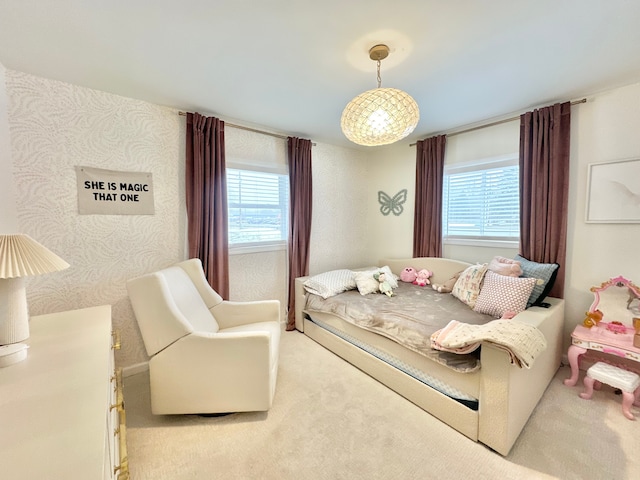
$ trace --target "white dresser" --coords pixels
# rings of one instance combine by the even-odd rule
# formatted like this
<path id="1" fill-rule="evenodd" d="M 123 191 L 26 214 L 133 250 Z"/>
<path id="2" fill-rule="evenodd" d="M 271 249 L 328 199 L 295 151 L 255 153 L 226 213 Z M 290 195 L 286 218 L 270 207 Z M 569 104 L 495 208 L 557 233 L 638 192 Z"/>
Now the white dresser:
<path id="1" fill-rule="evenodd" d="M 110 479 L 128 480 L 128 465 L 126 459 L 125 413 L 122 395 L 121 375 L 114 372 L 114 349 L 119 347 L 112 332 L 111 307 L 107 305 L 34 317 L 30 318 L 30 338 L 26 342 L 30 346 L 26 360 L 0 369 L 0 477 L 14 480 L 69 479 L 97 480 Z"/>

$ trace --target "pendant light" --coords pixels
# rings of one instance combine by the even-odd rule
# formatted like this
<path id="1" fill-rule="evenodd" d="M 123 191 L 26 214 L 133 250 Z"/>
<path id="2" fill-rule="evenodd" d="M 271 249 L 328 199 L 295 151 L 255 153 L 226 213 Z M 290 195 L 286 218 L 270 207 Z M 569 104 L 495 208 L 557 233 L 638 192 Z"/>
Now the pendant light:
<path id="1" fill-rule="evenodd" d="M 377 63 L 377 88 L 364 92 L 356 97 L 345 107 L 341 119 L 341 128 L 346 137 L 356 144 L 368 146 L 376 146 L 394 143 L 409 135 L 415 128 L 419 120 L 419 109 L 417 104 L 411 96 L 405 92 L 394 88 L 381 88 L 380 64 L 382 60 L 389 55 L 389 46 L 380 44 L 372 47 L 369 51 L 369 57 Z"/>

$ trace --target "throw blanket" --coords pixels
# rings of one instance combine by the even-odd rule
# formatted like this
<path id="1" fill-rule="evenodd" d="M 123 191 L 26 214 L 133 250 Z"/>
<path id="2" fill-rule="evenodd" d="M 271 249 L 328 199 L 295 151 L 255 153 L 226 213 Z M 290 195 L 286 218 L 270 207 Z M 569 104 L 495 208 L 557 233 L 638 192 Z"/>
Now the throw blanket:
<path id="1" fill-rule="evenodd" d="M 455 353 L 466 354 L 478 348 L 482 342 L 488 342 L 506 351 L 510 355 L 511 361 L 521 367 L 530 368 L 539 354 L 546 349 L 547 345 L 545 337 L 537 328 L 524 323 L 512 320 L 495 320 L 483 325 L 472 325 L 453 320 L 443 329 L 434 332 L 431 336 L 431 342 L 432 348 Z"/>

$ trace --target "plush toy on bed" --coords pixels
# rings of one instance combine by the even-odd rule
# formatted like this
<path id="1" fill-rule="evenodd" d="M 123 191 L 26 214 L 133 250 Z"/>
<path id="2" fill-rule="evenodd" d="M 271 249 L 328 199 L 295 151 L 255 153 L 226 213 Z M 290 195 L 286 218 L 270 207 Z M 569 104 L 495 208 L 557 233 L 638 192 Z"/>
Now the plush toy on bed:
<path id="1" fill-rule="evenodd" d="M 387 296 L 391 297 L 395 295 L 391 286 L 386 279 L 386 274 L 382 272 L 376 272 L 373 276 L 379 283 L 379 291 Z"/>
<path id="2" fill-rule="evenodd" d="M 494 272 L 504 276 L 515 277 L 520 277 L 523 273 L 520 262 L 515 260 L 510 259 L 500 256 L 496 256 L 489 262 L 488 269 Z"/>
<path id="3" fill-rule="evenodd" d="M 417 272 L 417 274 L 416 278 L 412 283 L 419 286 L 425 286 L 431 284 L 430 280 L 429 279 L 433 274 L 434 273 L 430 271 L 425 269 L 422 269 Z"/>
<path id="4" fill-rule="evenodd" d="M 454 286 L 462 272 L 457 272 L 455 275 L 442 284 L 432 284 L 432 288 L 440 293 L 450 293 L 453 289 Z"/>
<path id="5" fill-rule="evenodd" d="M 411 267 L 407 267 L 402 270 L 402 271 L 400 275 L 400 280 L 404 282 L 411 283 L 415 281 L 417 276 L 417 272 L 415 268 Z"/>

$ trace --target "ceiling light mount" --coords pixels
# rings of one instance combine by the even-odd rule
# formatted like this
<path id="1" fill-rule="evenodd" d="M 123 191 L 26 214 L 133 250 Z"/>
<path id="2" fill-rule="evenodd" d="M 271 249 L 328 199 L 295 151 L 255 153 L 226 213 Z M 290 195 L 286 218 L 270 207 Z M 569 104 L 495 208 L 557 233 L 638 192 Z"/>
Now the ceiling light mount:
<path id="1" fill-rule="evenodd" d="M 369 55 L 370 59 L 376 61 L 380 61 L 388 57 L 390 51 L 388 46 L 383 44 L 379 44 L 372 47 L 369 51 Z"/>
<path id="2" fill-rule="evenodd" d="M 341 125 L 343 132 L 348 139 L 357 144 L 368 146 L 375 146 L 393 143 L 409 135 L 415 128 L 419 120 L 419 109 L 417 104 L 411 96 L 400 90 L 393 88 L 381 88 L 381 80 L 380 71 L 381 61 L 389 56 L 389 47 L 383 44 L 376 44 L 369 51 L 369 58 L 377 62 L 377 88 L 363 93 L 354 98 L 344 109 L 341 119 Z"/>

